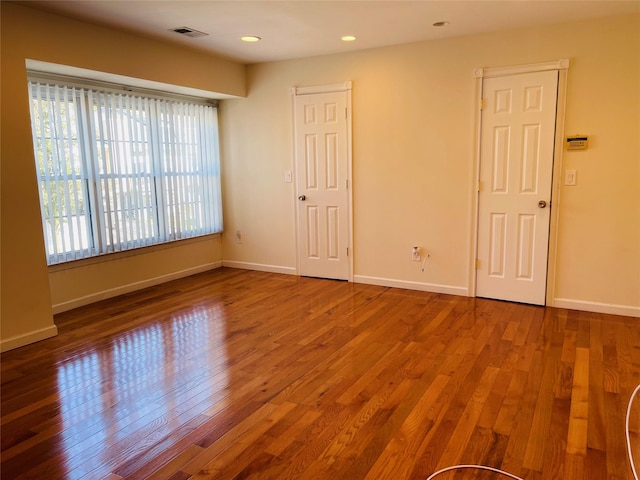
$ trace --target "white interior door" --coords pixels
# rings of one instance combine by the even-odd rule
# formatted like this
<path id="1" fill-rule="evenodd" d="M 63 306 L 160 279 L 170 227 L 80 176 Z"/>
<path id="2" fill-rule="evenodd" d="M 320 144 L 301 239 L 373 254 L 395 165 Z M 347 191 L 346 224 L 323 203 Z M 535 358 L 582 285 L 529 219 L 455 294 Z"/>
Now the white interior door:
<path id="1" fill-rule="evenodd" d="M 558 76 L 558 71 L 544 71 L 484 79 L 483 85 L 484 106 L 482 116 L 477 254 L 476 296 L 541 305 L 545 304 L 555 130 Z"/>
<path id="2" fill-rule="evenodd" d="M 300 94 L 294 95 L 294 110 L 297 206 L 299 271 L 300 275 L 307 276 L 348 280 L 350 267 L 348 249 L 350 244 L 349 197 L 348 191 L 350 148 L 347 123 L 349 116 L 348 94 L 345 90 L 327 93 Z"/>

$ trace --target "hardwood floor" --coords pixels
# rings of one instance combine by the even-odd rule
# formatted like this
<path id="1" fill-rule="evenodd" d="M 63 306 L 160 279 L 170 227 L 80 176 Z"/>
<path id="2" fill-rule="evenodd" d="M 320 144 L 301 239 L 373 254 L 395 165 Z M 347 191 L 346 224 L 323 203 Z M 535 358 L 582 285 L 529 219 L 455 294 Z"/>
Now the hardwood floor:
<path id="1" fill-rule="evenodd" d="M 640 381 L 640 319 L 257 272 L 219 269 L 57 315 L 58 337 L 2 354 L 1 479 L 240 479 L 423 480 L 437 469 L 459 463 L 478 463 L 498 467 L 526 479 L 631 479 L 625 439 L 625 415 L 630 393 Z M 640 459 L 640 398 L 631 408 L 632 447 Z M 489 472 L 459 471 L 444 474 L 437 479 L 504 479 Z"/>

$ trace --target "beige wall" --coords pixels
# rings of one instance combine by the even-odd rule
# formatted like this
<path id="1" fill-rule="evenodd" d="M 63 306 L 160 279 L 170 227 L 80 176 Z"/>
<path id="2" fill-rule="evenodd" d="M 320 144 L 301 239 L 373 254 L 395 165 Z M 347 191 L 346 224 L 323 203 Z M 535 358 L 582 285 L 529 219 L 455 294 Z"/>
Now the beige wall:
<path id="1" fill-rule="evenodd" d="M 290 272 L 296 269 L 294 184 L 284 183 L 283 171 L 293 169 L 290 87 L 353 81 L 353 128 L 354 272 L 357 280 L 372 279 L 418 288 L 470 293 L 468 255 L 471 249 L 472 201 L 474 158 L 474 68 L 534 63 L 570 58 L 565 132 L 590 134 L 591 148 L 586 152 L 565 152 L 562 168 L 578 170 L 578 185 L 560 188 L 559 214 L 556 285 L 551 302 L 564 306 L 639 315 L 640 299 L 640 16 L 616 18 L 384 48 L 369 51 L 250 66 L 248 70 L 248 99 L 224 100 L 221 110 L 225 234 L 114 257 L 48 270 L 45 260 L 27 105 L 25 59 L 39 60 L 237 96 L 245 95 L 245 67 L 182 48 L 2 2 L 1 245 L 1 347 L 6 349 L 55 334 L 51 305 L 59 309 L 202 269 L 220 262 Z M 425 272 L 410 257 L 410 248 L 418 243 L 431 253 Z M 243 231 L 243 245 L 235 244 L 234 232 Z"/>
<path id="2" fill-rule="evenodd" d="M 565 132 L 591 135 L 590 150 L 564 153 L 562 170 L 577 169 L 577 186 L 561 186 L 554 204 L 558 209 L 556 285 L 549 303 L 588 310 L 640 315 L 640 16 L 630 16 L 397 46 L 375 50 L 251 66 L 248 70 L 249 91 L 246 99 L 225 101 L 223 144 L 226 233 L 223 237 L 224 261 L 258 267 L 271 266 L 292 270 L 296 265 L 294 184 L 283 183 L 284 170 L 293 169 L 290 87 L 353 81 L 354 278 L 435 290 L 470 292 L 469 254 L 472 244 L 472 193 L 474 185 L 474 69 L 570 59 Z M 423 245 L 431 255 L 424 272 L 409 258 L 412 245 Z M 233 234 L 237 230 L 243 231 L 244 243 L 237 246 Z"/>
<path id="3" fill-rule="evenodd" d="M 52 306 L 55 313 L 157 284 L 222 266 L 221 236 L 218 234 L 121 253 L 115 261 L 111 255 L 48 268 Z"/>
<path id="4" fill-rule="evenodd" d="M 136 256 L 125 255 L 75 264 L 69 269 L 55 267 L 50 274 L 46 264 L 41 224 L 29 118 L 25 63 L 26 59 L 55 63 L 223 94 L 241 96 L 245 94 L 245 66 L 186 49 L 42 12 L 12 3 L 2 2 L 1 7 L 1 84 L 1 154 L 2 158 L 1 185 L 1 241 L 2 251 L 1 274 L 1 319 L 0 346 L 4 350 L 56 334 L 51 305 L 71 306 L 107 295 L 208 268 L 220 262 L 222 257 L 219 235 L 212 235 L 195 241 L 177 242 L 168 246 L 150 248 Z"/>

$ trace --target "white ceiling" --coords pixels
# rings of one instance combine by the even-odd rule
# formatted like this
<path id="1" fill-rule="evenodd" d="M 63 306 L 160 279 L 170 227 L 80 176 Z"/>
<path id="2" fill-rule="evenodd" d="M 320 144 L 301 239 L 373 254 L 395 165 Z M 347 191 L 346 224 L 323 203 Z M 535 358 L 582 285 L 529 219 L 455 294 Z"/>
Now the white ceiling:
<path id="1" fill-rule="evenodd" d="M 206 51 L 247 64 L 320 55 L 494 31 L 640 12 L 640 1 L 592 0 L 542 0 L 513 0 L 383 1 L 325 1 L 303 0 L 291 1 L 137 0 L 93 0 L 73 1 L 43 0 L 20 3 L 36 8 Z M 169 30 L 183 25 L 210 35 L 197 38 L 186 37 Z M 257 35 L 263 40 L 250 45 L 239 40 L 242 35 Z M 346 43 L 339 38 L 347 34 L 357 36 L 356 42 Z M 432 23 L 447 20 L 451 25 L 437 28 Z"/>

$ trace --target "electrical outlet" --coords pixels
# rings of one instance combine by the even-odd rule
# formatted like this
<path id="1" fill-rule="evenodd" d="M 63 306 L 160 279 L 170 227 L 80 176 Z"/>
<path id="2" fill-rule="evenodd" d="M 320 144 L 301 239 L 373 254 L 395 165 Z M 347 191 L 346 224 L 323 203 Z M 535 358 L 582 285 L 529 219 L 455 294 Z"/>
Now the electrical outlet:
<path id="1" fill-rule="evenodd" d="M 241 244 L 243 243 L 242 238 L 242 232 L 239 230 L 237 230 L 236 233 L 236 242 L 237 244 Z"/>
<path id="2" fill-rule="evenodd" d="M 412 252 L 412 260 L 415 261 L 419 261 L 421 260 L 421 256 L 420 247 L 413 247 Z"/>

